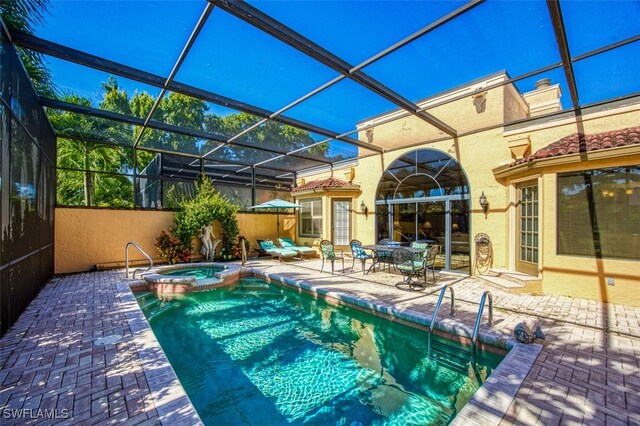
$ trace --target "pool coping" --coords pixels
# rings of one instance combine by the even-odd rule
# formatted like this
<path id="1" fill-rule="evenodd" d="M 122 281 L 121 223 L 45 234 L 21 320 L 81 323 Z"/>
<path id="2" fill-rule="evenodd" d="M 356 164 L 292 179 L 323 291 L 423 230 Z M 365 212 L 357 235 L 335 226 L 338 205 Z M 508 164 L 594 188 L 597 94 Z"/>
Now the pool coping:
<path id="1" fill-rule="evenodd" d="M 119 302 L 125 307 L 126 314 L 140 360 L 161 422 L 168 424 L 182 423 L 203 425 L 201 420 L 180 382 L 135 298 L 132 287 L 139 285 L 140 281 L 128 281 L 117 284 Z M 481 331 L 477 337 L 480 342 L 509 350 L 507 354 L 485 382 L 452 421 L 451 425 L 475 424 L 482 425 L 498 425 L 505 415 L 543 346 L 539 344 L 522 344 L 513 338 L 502 335 L 494 331 L 485 332 Z M 430 325 L 431 315 L 421 312 L 408 309 L 401 310 L 388 303 L 363 300 L 345 291 L 327 290 L 313 284 L 308 281 L 289 278 L 284 274 L 269 273 L 257 268 L 243 267 L 240 271 L 240 276 L 256 276 L 273 283 L 291 287 L 314 294 L 319 297 L 334 299 L 384 316 L 388 316 L 424 327 Z M 437 320 L 434 328 L 446 333 L 464 337 L 471 336 L 472 330 L 464 324 L 452 318 Z M 218 288 L 229 284 L 221 283 Z"/>
<path id="2" fill-rule="evenodd" d="M 164 265 L 155 267 L 141 275 L 141 279 L 150 284 L 183 284 L 195 289 L 215 286 L 219 284 L 227 283 L 237 277 L 241 269 L 240 265 L 217 262 L 203 262 L 195 264 L 192 263 L 186 264 Z M 174 276 L 161 274 L 164 272 L 195 268 L 206 268 L 209 267 L 218 267 L 223 269 L 215 273 L 215 277 L 211 278 L 197 279 L 192 276 Z"/>
<path id="3" fill-rule="evenodd" d="M 159 419 L 162 424 L 179 425 L 204 425 L 177 376 L 136 299 L 131 287 L 141 281 L 120 282 L 116 286 L 118 292 L 116 296 L 121 309 L 125 311 L 128 324 L 132 334 L 136 349 Z"/>

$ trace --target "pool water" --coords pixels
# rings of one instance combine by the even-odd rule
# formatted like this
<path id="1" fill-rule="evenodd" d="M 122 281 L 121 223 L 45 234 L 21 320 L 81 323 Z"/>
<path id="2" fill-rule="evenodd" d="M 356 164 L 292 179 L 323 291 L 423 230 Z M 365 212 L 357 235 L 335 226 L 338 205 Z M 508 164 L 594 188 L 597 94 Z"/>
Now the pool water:
<path id="1" fill-rule="evenodd" d="M 308 424 L 367 425 L 389 424 L 408 425 L 447 425 L 502 359 L 499 355 L 478 351 L 475 365 L 470 362 L 469 348 L 435 337 L 429 350 L 426 332 L 347 307 L 331 306 L 323 300 L 266 283 L 261 279 L 247 278 L 232 286 L 206 292 L 190 293 L 170 301 L 160 301 L 150 293 L 139 294 L 137 298 L 170 362 L 204 423 L 209 425 L 230 424 L 265 425 Z"/>
<path id="2" fill-rule="evenodd" d="M 215 273 L 219 273 L 225 269 L 222 267 L 212 267 L 200 268 L 195 267 L 191 268 L 184 268 L 165 272 L 161 272 L 161 275 L 180 276 L 195 276 L 197 280 L 203 279 L 216 278 Z"/>

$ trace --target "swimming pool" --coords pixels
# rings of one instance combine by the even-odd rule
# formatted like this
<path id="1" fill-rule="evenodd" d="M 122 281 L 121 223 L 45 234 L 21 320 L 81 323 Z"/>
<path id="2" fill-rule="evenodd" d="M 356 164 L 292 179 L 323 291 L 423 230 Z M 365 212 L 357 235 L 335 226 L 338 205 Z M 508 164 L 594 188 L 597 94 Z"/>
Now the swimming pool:
<path id="1" fill-rule="evenodd" d="M 235 285 L 206 292 L 190 293 L 168 301 L 157 300 L 151 293 L 138 294 L 138 301 L 187 393 L 205 424 L 447 424 L 470 398 L 501 360 L 502 356 L 479 351 L 474 368 L 466 355 L 470 350 L 451 342 L 435 337 L 430 357 L 425 332 L 350 308 L 332 306 L 324 301 L 252 278 L 245 278 Z"/>

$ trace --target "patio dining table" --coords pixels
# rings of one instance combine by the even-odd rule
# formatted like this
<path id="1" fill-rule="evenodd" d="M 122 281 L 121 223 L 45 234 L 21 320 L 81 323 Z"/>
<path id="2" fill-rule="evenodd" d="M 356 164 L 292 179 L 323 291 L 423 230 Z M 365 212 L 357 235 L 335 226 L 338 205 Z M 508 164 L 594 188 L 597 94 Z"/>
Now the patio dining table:
<path id="1" fill-rule="evenodd" d="M 375 267 L 375 265 L 381 263 L 378 258 L 377 254 L 381 251 L 393 252 L 394 250 L 399 248 L 403 248 L 415 254 L 420 254 L 424 252 L 424 249 L 410 247 L 410 246 L 391 245 L 379 244 L 374 244 L 372 245 L 363 245 L 362 248 L 374 251 L 376 255 L 373 262 L 367 271 L 368 274 L 371 270 L 371 269 Z"/>

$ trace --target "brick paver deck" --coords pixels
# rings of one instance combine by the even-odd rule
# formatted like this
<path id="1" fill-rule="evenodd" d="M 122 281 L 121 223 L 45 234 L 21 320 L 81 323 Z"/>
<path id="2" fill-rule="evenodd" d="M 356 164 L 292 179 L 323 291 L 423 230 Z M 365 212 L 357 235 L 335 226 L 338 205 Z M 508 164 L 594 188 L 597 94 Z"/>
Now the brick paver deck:
<path id="1" fill-rule="evenodd" d="M 122 293 L 123 271 L 108 271 L 70 275 L 52 279 L 8 333 L 0 341 L 0 424 L 141 424 L 176 423 L 165 416 L 168 411 L 184 411 L 177 407 L 186 401 L 174 387 L 164 392 L 158 390 L 169 376 L 159 360 L 148 360 L 150 348 L 146 348 L 135 306 Z M 509 336 L 518 322 L 539 323 L 547 336 L 544 347 L 503 419 L 501 424 L 640 424 L 640 308 L 608 304 L 556 296 L 533 296 L 504 293 L 470 277 L 440 274 L 437 284 L 450 283 L 457 293 L 456 319 L 472 328 L 482 290 L 491 289 L 496 310 L 491 331 Z M 270 260 L 252 260 L 249 266 L 307 281 L 318 287 L 355 295 L 366 300 L 381 301 L 402 309 L 432 313 L 440 286 L 429 286 L 424 292 L 408 292 L 395 287 L 399 276 L 381 272 L 366 275 L 348 270 L 334 275 L 319 273 L 320 261 L 281 263 Z M 95 340 L 113 335 L 122 336 L 118 343 L 99 346 Z M 188 408 L 182 418 L 184 424 L 194 423 Z M 55 413 L 58 418 L 42 418 Z M 481 330 L 490 331 L 485 324 Z"/>

